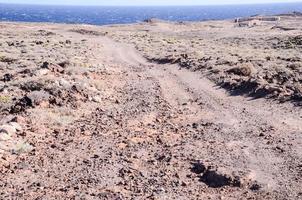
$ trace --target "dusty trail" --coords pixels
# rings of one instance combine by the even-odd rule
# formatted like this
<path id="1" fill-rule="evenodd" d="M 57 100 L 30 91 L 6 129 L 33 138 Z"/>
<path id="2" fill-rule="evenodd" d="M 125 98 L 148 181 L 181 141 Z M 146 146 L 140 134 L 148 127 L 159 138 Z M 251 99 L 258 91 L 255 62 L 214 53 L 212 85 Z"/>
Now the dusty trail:
<path id="1" fill-rule="evenodd" d="M 142 67 L 146 74 L 150 74 L 159 85 L 161 90 L 161 94 L 171 107 L 181 110 L 181 115 L 177 117 L 177 122 L 184 125 L 201 121 L 208 121 L 218 126 L 220 130 L 209 134 L 209 139 L 214 139 L 215 143 L 208 154 L 204 155 L 207 160 L 211 156 L 214 163 L 223 166 L 229 166 L 229 170 L 235 169 L 247 173 L 245 178 L 257 181 L 272 190 L 287 190 L 290 188 L 283 188 L 285 181 L 291 189 L 293 187 L 299 188 L 301 183 L 292 180 L 299 180 L 299 174 L 292 173 L 292 168 L 299 168 L 302 161 L 300 145 L 302 141 L 298 134 L 302 131 L 302 125 L 301 120 L 302 114 L 301 110 L 290 105 L 278 105 L 262 99 L 250 99 L 240 96 L 231 96 L 224 90 L 216 87 L 211 81 L 185 69 L 179 70 L 177 65 L 153 65 L 149 63 L 131 48 L 127 48 L 120 44 L 117 45 L 111 44 L 118 53 L 113 53 L 117 55 L 124 55 L 125 57 L 120 56 L 115 59 L 125 63 Z M 295 144 L 297 149 L 293 149 L 288 146 Z M 267 147 L 272 143 L 273 147 Z M 202 147 L 204 144 L 197 143 Z M 212 148 L 215 149 L 213 153 Z"/>
<path id="2" fill-rule="evenodd" d="M 37 145 L 35 153 L 12 163 L 14 170 L 0 177 L 7 190 L 2 192 L 2 196 L 7 198 L 13 195 L 25 199 L 181 199 L 283 199 L 301 199 L 301 193 L 291 192 L 301 190 L 302 137 L 301 109 L 285 104 L 280 105 L 261 99 L 252 100 L 241 96 L 231 96 L 224 90 L 216 87 L 212 82 L 196 73 L 169 64 L 161 65 L 148 62 L 133 47 L 114 42 L 106 37 L 92 38 L 87 41 L 97 45 L 102 45 L 104 49 L 98 62 L 111 63 L 110 69 L 114 70 L 118 75 L 109 77 L 111 82 L 118 82 L 107 86 L 113 91 L 108 101 L 100 103 L 99 108 L 91 114 L 62 130 L 58 130 L 45 138 L 52 148 Z M 76 33 L 68 33 L 76 38 Z"/>

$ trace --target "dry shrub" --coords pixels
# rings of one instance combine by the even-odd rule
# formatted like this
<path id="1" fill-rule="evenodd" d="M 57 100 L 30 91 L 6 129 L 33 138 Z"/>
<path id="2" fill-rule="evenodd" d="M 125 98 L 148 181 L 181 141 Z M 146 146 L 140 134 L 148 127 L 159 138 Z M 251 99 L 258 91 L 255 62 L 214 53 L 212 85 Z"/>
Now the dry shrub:
<path id="1" fill-rule="evenodd" d="M 251 76 L 252 72 L 253 72 L 253 68 L 252 64 L 245 64 L 241 66 L 237 66 L 226 71 L 229 73 L 230 73 L 241 76 Z"/>

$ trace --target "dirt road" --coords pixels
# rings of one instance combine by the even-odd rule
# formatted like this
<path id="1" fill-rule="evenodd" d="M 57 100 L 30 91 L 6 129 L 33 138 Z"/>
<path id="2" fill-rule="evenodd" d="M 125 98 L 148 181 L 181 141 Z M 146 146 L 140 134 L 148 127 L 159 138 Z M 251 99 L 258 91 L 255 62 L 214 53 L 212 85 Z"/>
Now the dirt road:
<path id="1" fill-rule="evenodd" d="M 288 103 L 278 104 L 271 100 L 246 98 L 242 96 L 232 96 L 226 91 L 216 86 L 210 81 L 196 72 L 192 72 L 175 65 L 150 63 L 132 47 L 125 44 L 117 43 L 106 37 L 92 37 L 86 40 L 93 45 L 101 45 L 103 49 L 98 61 L 108 65 L 104 85 L 110 93 L 106 101 L 101 102 L 96 110 L 64 128 L 56 130 L 52 133 L 42 135 L 33 152 L 26 156 L 19 156 L 0 176 L 1 197 L 7 199 L 173 199 L 302 199 L 302 136 L 302 109 Z M 70 37 L 77 37 L 75 32 Z"/>

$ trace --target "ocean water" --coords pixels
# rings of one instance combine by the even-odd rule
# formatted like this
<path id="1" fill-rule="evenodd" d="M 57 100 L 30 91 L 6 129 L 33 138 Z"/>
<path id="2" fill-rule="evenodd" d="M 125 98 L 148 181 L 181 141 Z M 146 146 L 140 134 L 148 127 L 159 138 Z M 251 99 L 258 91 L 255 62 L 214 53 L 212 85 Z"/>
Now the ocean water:
<path id="1" fill-rule="evenodd" d="M 294 11 L 302 12 L 302 3 L 279 3 L 279 4 L 245 5 L 213 6 L 185 6 L 179 7 L 175 6 L 163 7 L 116 7 L 68 6 L 49 6 L 27 5 L 0 4 L 0 21 L 11 21 L 34 22 L 44 22 L 67 23 L 80 23 L 100 25 L 132 23 L 139 22 L 149 18 L 157 18 L 165 20 L 178 21 L 194 21 L 213 20 L 228 19 L 259 14 L 275 14 L 286 13 Z"/>

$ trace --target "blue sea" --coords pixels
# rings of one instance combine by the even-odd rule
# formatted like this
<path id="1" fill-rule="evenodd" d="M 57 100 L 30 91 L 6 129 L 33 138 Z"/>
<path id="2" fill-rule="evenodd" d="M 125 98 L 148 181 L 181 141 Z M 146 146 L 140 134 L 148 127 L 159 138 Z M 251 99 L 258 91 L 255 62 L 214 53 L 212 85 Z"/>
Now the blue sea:
<path id="1" fill-rule="evenodd" d="M 109 7 L 77 6 L 52 6 L 28 5 L 0 4 L 0 21 L 11 21 L 34 22 L 44 22 L 67 23 L 93 24 L 98 25 L 117 24 L 134 23 L 142 21 L 149 18 L 156 18 L 173 21 L 194 21 L 215 20 L 228 19 L 259 14 L 266 14 L 264 15 L 286 13 L 294 11 L 302 12 L 302 3 L 279 3 L 277 4 L 242 5 L 214 6 L 184 6 L 154 7 Z"/>

